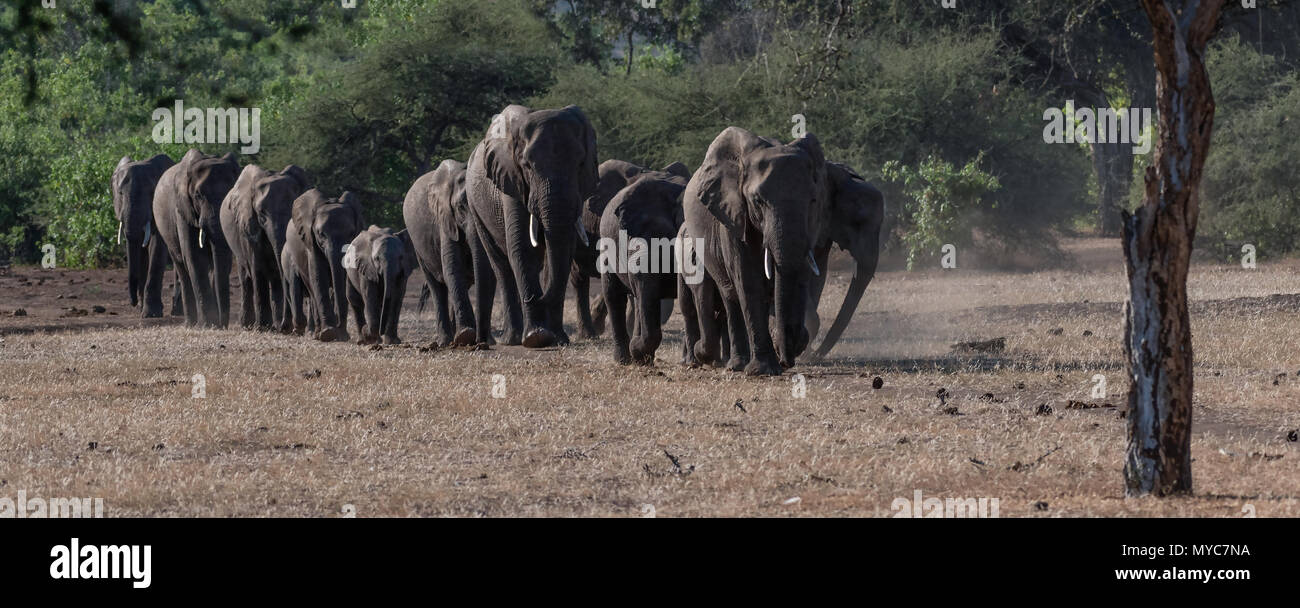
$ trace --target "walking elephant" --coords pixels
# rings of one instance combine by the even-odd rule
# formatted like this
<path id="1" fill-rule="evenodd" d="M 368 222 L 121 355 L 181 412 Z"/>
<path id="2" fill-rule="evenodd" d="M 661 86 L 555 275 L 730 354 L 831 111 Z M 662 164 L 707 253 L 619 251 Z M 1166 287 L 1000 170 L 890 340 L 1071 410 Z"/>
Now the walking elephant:
<path id="1" fill-rule="evenodd" d="M 704 240 L 698 254 L 719 290 L 726 312 L 731 348 L 727 368 L 755 375 L 778 375 L 806 349 L 810 338 L 804 324 L 808 304 L 810 277 L 820 273 L 812 251 L 822 233 L 822 223 L 826 213 L 826 167 L 820 144 L 812 134 L 783 145 L 736 127 L 728 127 L 711 143 L 702 166 L 694 173 L 683 195 L 684 216 L 691 235 Z M 705 322 L 704 334 L 696 346 L 699 361 L 716 361 L 716 328 Z M 769 307 L 774 312 L 776 341 L 769 332 Z M 698 315 L 701 321 L 707 321 L 707 315 Z M 769 287 L 774 295 L 769 303 Z"/>
<path id="2" fill-rule="evenodd" d="M 593 308 L 590 297 L 590 280 L 602 276 L 596 267 L 597 255 L 596 244 L 600 234 L 601 217 L 608 203 L 624 188 L 647 172 L 646 168 L 624 161 L 611 159 L 603 162 L 598 169 L 598 179 L 595 192 L 584 204 L 581 216 L 582 229 L 586 232 L 586 241 L 576 248 L 569 281 L 574 288 L 580 335 L 585 338 L 595 338 L 603 332 L 606 302 L 599 295 Z M 690 173 L 686 166 L 678 161 L 655 173 L 665 173 L 681 177 L 684 181 L 690 179 Z M 663 323 L 671 313 L 671 305 L 664 312 Z"/>
<path id="3" fill-rule="evenodd" d="M 247 165 L 223 202 L 220 214 L 222 228 L 234 256 L 242 291 L 241 326 L 247 329 L 290 331 L 291 327 L 280 268 L 280 261 L 294 200 L 308 188 L 308 178 L 304 170 L 292 164 L 277 173 L 272 173 L 256 165 Z"/>
<path id="4" fill-rule="evenodd" d="M 161 294 L 165 268 L 170 259 L 165 242 L 155 237 L 156 229 L 153 213 L 153 201 L 157 184 L 166 170 L 175 164 L 170 157 L 160 154 L 147 160 L 132 161 L 130 157 L 123 157 L 116 167 L 111 180 L 111 184 L 115 215 L 119 222 L 117 237 L 118 245 L 125 239 L 127 247 L 128 285 L 131 307 L 141 306 L 142 316 L 146 318 L 161 317 L 163 308 Z M 172 315 L 183 315 L 180 283 L 177 277 L 173 282 Z"/>
<path id="5" fill-rule="evenodd" d="M 614 341 L 614 358 L 619 363 L 653 364 L 656 351 L 662 339 L 661 305 L 666 301 L 669 311 L 678 289 L 676 236 L 683 221 L 681 197 L 687 181 L 681 176 L 660 172 L 644 172 L 609 202 L 601 216 L 598 264 L 603 276 L 603 295 L 608 308 Z M 625 318 L 629 297 L 635 302 L 635 322 L 631 333 Z"/>
<path id="6" fill-rule="evenodd" d="M 354 238 L 343 262 L 347 277 L 347 298 L 356 319 L 359 344 L 375 344 L 381 340 L 385 344 L 400 344 L 397 332 L 407 280 L 417 266 L 416 254 L 411 240 L 406 230 L 395 233 L 390 228 L 380 228 L 372 225 Z"/>
<path id="7" fill-rule="evenodd" d="M 478 342 L 489 341 L 491 309 L 497 282 L 501 283 L 507 322 L 503 342 L 533 348 L 569 343 L 561 323 L 567 275 L 570 271 L 576 243 L 588 237 L 579 220 L 582 204 L 596 190 L 597 172 L 595 132 L 583 111 L 575 106 L 535 111 L 514 104 L 495 117 L 484 140 L 476 148 L 468 161 L 466 183 L 470 208 L 482 246 L 474 258 Z"/>
<path id="8" fill-rule="evenodd" d="M 153 211 L 158 235 L 165 243 L 181 282 L 187 326 L 226 328 L 229 320 L 229 276 L 232 265 L 232 254 L 220 226 L 220 206 L 240 175 L 240 167 L 233 154 L 220 157 L 206 155 L 192 148 L 179 163 L 167 169 L 159 180 L 153 202 Z"/>
<path id="9" fill-rule="evenodd" d="M 470 345 L 477 340 L 476 322 L 468 291 L 473 282 L 473 249 L 481 247 L 474 231 L 465 186 L 466 164 L 451 160 L 444 160 L 437 169 L 420 177 L 407 192 L 403 206 L 403 215 L 419 266 L 436 304 L 440 345 Z"/>
<path id="10" fill-rule="evenodd" d="M 882 193 L 846 165 L 828 162 L 826 166 L 829 215 L 821 237 L 814 250 L 816 261 L 820 268 L 828 268 L 827 262 L 832 243 L 849 253 L 855 264 L 854 274 L 834 321 L 814 353 L 819 358 L 827 355 L 846 329 L 868 285 L 874 277 L 879 257 L 881 228 L 885 214 L 884 199 Z M 826 272 L 813 276 L 810 287 L 810 304 L 805 322 L 810 338 L 816 337 L 820 326 L 817 310 L 826 280 Z"/>
<path id="11" fill-rule="evenodd" d="M 326 198 L 322 191 L 312 188 L 294 200 L 286 235 L 285 247 L 290 268 L 286 275 L 302 284 L 289 283 L 291 294 L 301 294 L 291 301 L 297 332 L 307 324 L 314 328 L 314 338 L 323 341 L 347 341 L 349 337 L 346 327 L 348 305 L 346 293 L 347 280 L 343 263 L 344 249 L 362 230 L 364 223 L 360 201 L 355 194 L 348 192 L 337 198 Z M 303 307 L 303 296 L 310 297 L 312 304 L 312 321 L 305 324 L 298 323 Z"/>

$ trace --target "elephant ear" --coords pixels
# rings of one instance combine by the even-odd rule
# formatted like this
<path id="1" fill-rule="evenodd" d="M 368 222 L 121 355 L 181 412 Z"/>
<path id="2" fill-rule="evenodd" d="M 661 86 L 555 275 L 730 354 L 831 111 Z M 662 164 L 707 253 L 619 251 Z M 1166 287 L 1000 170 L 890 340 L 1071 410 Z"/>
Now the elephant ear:
<path id="1" fill-rule="evenodd" d="M 680 162 L 673 162 L 662 169 L 663 172 L 689 180 L 692 175 L 686 165 Z"/>
<path id="2" fill-rule="evenodd" d="M 449 160 L 445 160 L 437 168 L 431 178 L 426 191 L 426 203 L 433 217 L 437 231 L 445 238 L 454 241 L 459 240 L 457 204 L 458 197 L 464 194 L 464 172 L 457 172 L 454 164 Z"/>
<path id="3" fill-rule="evenodd" d="M 296 165 L 290 164 L 280 171 L 280 175 L 290 178 L 296 183 L 296 189 L 299 193 L 305 190 L 309 187 L 310 180 L 306 170 Z"/>
<path id="4" fill-rule="evenodd" d="M 798 149 L 808 156 L 812 164 L 813 172 L 814 191 L 817 197 L 816 206 L 810 214 L 810 234 L 817 235 L 821 234 L 829 217 L 831 202 L 828 193 L 828 182 L 825 156 L 819 140 L 810 133 L 792 142 L 788 146 Z"/>
<path id="5" fill-rule="evenodd" d="M 304 193 L 295 200 L 292 207 L 291 218 L 300 237 L 304 244 L 311 245 L 314 241 L 312 228 L 316 211 L 324 202 L 324 196 L 322 192 L 314 188 Z"/>
<path id="6" fill-rule="evenodd" d="M 359 196 L 349 191 L 345 191 L 337 201 L 352 211 L 355 226 L 359 228 L 365 224 L 363 210 Z"/>
<path id="7" fill-rule="evenodd" d="M 403 275 L 407 276 L 414 272 L 417 266 L 415 248 L 412 240 L 407 230 L 404 229 L 394 234 L 401 242 L 403 249 Z"/>
<path id="8" fill-rule="evenodd" d="M 523 201 L 527 199 L 526 184 L 512 148 L 514 137 L 504 139 L 487 139 L 482 142 L 483 152 L 484 169 L 491 182 L 503 193 L 516 200 Z"/>
<path id="9" fill-rule="evenodd" d="M 571 105 L 565 108 L 565 112 L 571 112 L 579 118 L 584 130 L 584 155 L 579 170 L 578 178 L 579 196 L 583 200 L 595 193 L 599 180 L 599 164 L 597 150 L 597 143 L 595 131 L 588 118 L 578 106 Z"/>
<path id="10" fill-rule="evenodd" d="M 125 167 L 132 162 L 129 156 L 124 156 L 119 161 L 115 168 L 111 178 L 112 197 L 116 219 L 124 222 L 127 220 L 123 216 L 123 212 L 125 201 L 119 195 L 122 184 L 127 174 Z"/>
<path id="11" fill-rule="evenodd" d="M 748 218 L 742 187 L 744 171 L 744 158 L 748 153 L 772 145 L 746 130 L 736 127 L 727 127 L 710 145 L 703 164 L 692 179 L 695 187 L 696 198 L 737 240 L 746 241 Z"/>

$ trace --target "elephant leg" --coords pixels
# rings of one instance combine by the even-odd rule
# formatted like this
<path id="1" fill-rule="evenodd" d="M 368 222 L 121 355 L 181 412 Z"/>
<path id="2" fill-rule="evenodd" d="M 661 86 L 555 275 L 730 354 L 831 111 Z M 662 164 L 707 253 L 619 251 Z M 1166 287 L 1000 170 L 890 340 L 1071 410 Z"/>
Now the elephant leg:
<path id="1" fill-rule="evenodd" d="M 247 267 L 241 264 L 238 273 L 238 279 L 241 286 L 241 301 L 240 326 L 247 330 L 253 329 L 255 322 L 254 311 L 255 313 L 255 293 L 254 280 Z"/>
<path id="2" fill-rule="evenodd" d="M 384 294 L 383 309 L 381 316 L 383 326 L 380 331 L 383 344 L 401 344 L 398 332 L 402 302 L 404 297 L 405 289 L 404 284 L 397 284 L 390 290 L 385 290 Z"/>
<path id="3" fill-rule="evenodd" d="M 642 365 L 653 365 L 656 351 L 662 341 L 662 329 L 660 325 L 661 304 L 660 291 L 658 287 L 658 275 L 642 274 L 632 279 L 641 281 L 635 293 L 636 299 L 637 333 L 632 343 L 631 354 L 636 363 Z"/>
<path id="4" fill-rule="evenodd" d="M 604 298 L 609 308 L 609 316 L 613 338 L 614 356 L 615 361 L 620 364 L 629 364 L 632 360 L 629 348 L 630 341 L 625 313 L 628 302 L 627 291 L 617 276 L 606 272 L 603 276 L 603 290 Z"/>
<path id="5" fill-rule="evenodd" d="M 759 260 L 755 263 L 746 263 L 753 260 L 733 259 L 729 269 L 734 281 L 739 312 L 738 319 L 733 320 L 731 327 L 734 360 L 735 349 L 747 339 L 746 348 L 751 349 L 749 362 L 744 369 L 748 375 L 780 375 L 783 369 L 779 362 L 769 329 L 767 295 L 763 274 L 761 256 L 750 256 L 746 253 L 741 254 Z M 732 316 L 734 311 L 728 306 L 728 316 Z M 739 325 L 734 321 L 743 321 Z"/>
<path id="6" fill-rule="evenodd" d="M 474 275 L 475 289 L 476 339 L 478 343 L 488 343 L 491 338 L 491 321 L 493 302 L 496 292 L 496 275 L 485 249 L 477 234 L 472 234 L 467 236 L 470 243 L 472 264 Z"/>
<path id="7" fill-rule="evenodd" d="M 364 302 L 365 328 L 359 340 L 360 344 L 373 344 L 379 342 L 381 330 L 380 318 L 384 302 L 379 283 L 367 281 L 362 294 Z"/>
<path id="8" fill-rule="evenodd" d="M 353 284 L 349 281 L 346 287 L 346 296 L 355 318 L 356 328 L 358 336 L 357 344 L 366 344 L 365 312 L 365 303 L 364 296 L 357 290 Z"/>
<path id="9" fill-rule="evenodd" d="M 595 339 L 598 335 L 592 318 L 590 302 L 590 278 L 575 265 L 570 275 L 570 282 L 574 289 L 576 309 L 579 320 L 580 336 L 585 339 Z"/>
<path id="10" fill-rule="evenodd" d="M 254 319 L 255 325 L 259 331 L 269 331 L 274 325 L 272 297 L 272 284 L 277 283 L 261 266 L 255 263 L 251 268 L 254 293 L 253 301 L 256 305 Z"/>
<path id="11" fill-rule="evenodd" d="M 699 329 L 699 337 L 692 354 L 699 363 L 705 365 L 714 365 L 727 360 L 730 354 L 730 345 L 726 344 L 727 353 L 721 353 L 718 346 L 724 342 L 719 333 L 725 331 L 726 327 L 721 327 L 716 312 L 721 306 L 721 295 L 713 279 L 706 275 L 700 284 L 688 289 L 695 301 L 694 312 Z M 687 307 L 683 305 L 683 313 L 686 314 Z M 721 321 L 725 323 L 725 316 Z"/>
<path id="12" fill-rule="evenodd" d="M 449 304 L 449 295 L 447 285 L 434 280 L 428 283 L 432 292 L 438 319 L 438 326 L 439 334 L 438 343 L 443 346 L 450 345 L 455 339 L 453 324 Z"/>
<path id="13" fill-rule="evenodd" d="M 746 335 L 744 316 L 739 299 L 722 296 L 722 302 L 725 310 L 721 322 L 726 324 L 730 341 L 730 355 L 725 366 L 729 371 L 743 371 L 750 361 L 751 356 Z"/>
<path id="14" fill-rule="evenodd" d="M 325 301 L 325 306 L 334 306 L 337 312 L 336 327 L 336 339 L 343 341 L 349 341 L 349 336 L 346 328 L 348 312 L 348 304 L 346 294 L 347 276 L 342 264 L 342 246 L 330 248 L 330 283 L 332 291 L 333 299 Z M 376 332 L 380 329 L 375 325 L 371 330 Z"/>
<path id="15" fill-rule="evenodd" d="M 607 313 L 608 313 L 607 307 L 602 294 L 597 293 L 595 301 L 592 305 L 592 317 L 593 327 L 597 335 L 603 334 L 605 330 Z"/>
<path id="16" fill-rule="evenodd" d="M 187 296 L 192 292 L 196 296 L 197 322 L 204 327 L 215 327 L 218 322 L 216 295 L 212 281 L 213 265 L 208 248 L 213 246 L 210 242 L 199 248 L 196 229 L 182 227 L 180 237 L 180 248 L 190 287 L 187 291 Z"/>
<path id="17" fill-rule="evenodd" d="M 174 271 L 173 274 L 173 292 L 172 305 L 170 313 L 173 316 L 185 316 L 183 295 L 184 289 L 179 273 Z"/>
<path id="18" fill-rule="evenodd" d="M 506 254 L 484 239 L 482 243 L 495 278 L 494 284 L 499 282 L 505 313 L 505 326 L 503 336 L 503 342 L 508 345 L 521 345 L 524 334 L 524 318 L 518 285 Z"/>
<path id="19" fill-rule="evenodd" d="M 312 315 L 315 322 L 315 338 L 325 342 L 341 339 L 336 330 L 338 324 L 332 291 L 332 274 L 329 262 L 324 253 L 314 250 L 308 254 L 308 271 L 309 283 L 314 314 Z"/>
<path id="20" fill-rule="evenodd" d="M 472 307 L 469 298 L 469 273 L 472 263 L 465 247 L 458 242 L 444 240 L 442 253 L 445 288 L 449 307 L 448 324 L 448 337 L 452 345 L 468 345 L 474 343 L 476 331 L 476 324 Z"/>
<path id="21" fill-rule="evenodd" d="M 187 327 L 195 327 L 198 322 L 198 304 L 190 273 L 186 265 L 176 256 L 174 266 L 177 283 L 177 288 L 182 294 L 184 312 Z"/>
<path id="22" fill-rule="evenodd" d="M 152 318 L 163 317 L 161 293 L 168 257 L 165 245 L 160 238 L 155 235 L 151 240 L 147 248 L 148 261 L 144 280 L 142 316 L 146 318 Z M 179 301 L 179 291 L 174 290 L 174 300 Z M 177 305 L 174 301 L 172 314 L 176 314 Z"/>
<path id="23" fill-rule="evenodd" d="M 698 323 L 694 293 L 679 274 L 677 279 L 678 283 L 679 304 L 683 319 L 684 330 L 683 335 L 681 364 L 693 367 L 698 366 L 700 363 L 694 352 L 695 345 L 700 341 L 700 331 Z"/>

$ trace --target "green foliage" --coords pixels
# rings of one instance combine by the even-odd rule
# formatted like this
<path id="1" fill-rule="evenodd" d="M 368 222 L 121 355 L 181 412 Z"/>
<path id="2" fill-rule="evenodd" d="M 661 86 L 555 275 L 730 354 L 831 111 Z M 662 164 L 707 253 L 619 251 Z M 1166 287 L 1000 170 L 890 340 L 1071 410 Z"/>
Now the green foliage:
<path id="1" fill-rule="evenodd" d="M 892 182 L 901 182 L 903 195 L 899 224 L 904 232 L 903 241 L 907 249 L 907 264 L 910 271 L 921 257 L 937 257 L 943 244 L 952 244 L 962 249 L 974 244 L 973 219 L 977 214 L 996 208 L 996 203 L 988 202 L 988 195 L 1000 189 L 1001 185 L 997 178 L 982 171 L 979 166 L 984 157 L 982 152 L 958 171 L 951 163 L 929 156 L 916 167 L 907 166 L 898 161 L 889 161 L 881 168 L 882 178 Z"/>
<path id="2" fill-rule="evenodd" d="M 1242 243 L 1254 244 L 1260 256 L 1279 256 L 1300 250 L 1300 173 L 1296 169 L 1296 159 L 1300 159 L 1300 121 L 1294 114 L 1300 106 L 1300 75 L 1287 69 L 1278 60 L 1258 53 L 1248 44 L 1233 36 L 1213 44 L 1207 59 L 1217 105 L 1213 143 L 1203 173 L 1199 243 L 1224 259 L 1239 259 Z"/>

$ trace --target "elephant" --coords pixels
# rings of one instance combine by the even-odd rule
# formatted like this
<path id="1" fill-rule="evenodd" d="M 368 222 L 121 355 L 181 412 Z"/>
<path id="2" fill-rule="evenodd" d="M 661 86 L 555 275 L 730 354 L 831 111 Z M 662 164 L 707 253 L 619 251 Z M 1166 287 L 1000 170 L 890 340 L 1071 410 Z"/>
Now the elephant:
<path id="1" fill-rule="evenodd" d="M 134 161 L 128 156 L 124 156 L 117 165 L 111 179 L 111 184 L 115 215 L 119 222 L 117 241 L 119 245 L 125 237 L 127 245 L 128 285 L 131 307 L 141 306 L 142 318 L 162 317 L 163 309 L 161 296 L 163 277 L 169 257 L 165 243 L 153 236 L 157 232 L 153 214 L 153 200 L 157 183 L 168 168 L 176 163 L 163 153 L 146 160 Z M 177 277 L 173 282 L 172 315 L 183 315 L 180 283 Z"/>
<path id="2" fill-rule="evenodd" d="M 821 273 L 812 251 L 821 234 L 827 206 L 826 166 L 819 140 L 810 134 L 784 145 L 737 127 L 727 127 L 710 145 L 703 164 L 693 175 L 683 195 L 684 217 L 692 236 L 703 241 L 696 253 L 718 288 L 726 314 L 731 347 L 727 368 L 753 375 L 780 375 L 806 348 L 810 339 L 804 324 L 811 276 Z M 704 363 L 716 360 L 717 327 L 701 313 L 702 335 L 696 346 L 696 357 Z M 776 341 L 769 331 L 769 308 L 774 312 Z M 769 299 L 769 287 L 775 295 Z"/>
<path id="3" fill-rule="evenodd" d="M 153 212 L 158 235 L 165 243 L 181 282 L 187 326 L 201 325 L 212 328 L 224 328 L 228 325 L 230 293 L 229 278 L 232 265 L 232 252 L 225 238 L 220 222 L 220 206 L 239 177 L 240 167 L 233 154 L 217 157 L 204 154 L 191 148 L 180 162 L 166 170 L 157 185 L 153 202 Z"/>
<path id="4" fill-rule="evenodd" d="M 294 201 L 286 234 L 285 248 L 289 249 L 289 255 L 294 277 L 302 283 L 303 291 L 312 301 L 314 337 L 321 341 L 347 341 L 349 337 L 346 328 L 348 305 L 346 293 L 346 274 L 343 265 L 344 249 L 362 230 L 364 225 L 363 214 L 359 198 L 354 193 L 344 192 L 339 198 L 328 198 L 319 190 L 314 188 L 305 192 Z M 302 327 L 297 320 L 302 309 L 302 296 L 292 302 L 296 330 Z"/>
<path id="5" fill-rule="evenodd" d="M 828 220 L 824 226 L 823 233 L 814 250 L 815 260 L 819 267 L 826 268 L 832 243 L 848 252 L 855 263 L 855 272 L 834 321 L 814 353 L 817 358 L 825 357 L 841 336 L 846 328 L 877 268 L 880 248 L 880 234 L 885 214 L 885 202 L 882 193 L 848 166 L 827 161 Z M 810 301 L 805 322 L 810 338 L 817 336 L 820 324 L 817 311 L 826 279 L 826 273 L 820 273 L 812 278 L 810 286 Z"/>
<path id="6" fill-rule="evenodd" d="M 434 297 L 438 313 L 439 344 L 461 346 L 473 344 L 478 338 L 474 313 L 469 296 L 469 289 L 473 282 L 473 251 L 482 247 L 474 230 L 465 187 L 466 164 L 452 160 L 444 160 L 435 170 L 420 177 L 407 192 L 403 206 L 403 215 L 419 266 L 426 280 L 426 291 L 421 292 L 421 302 L 430 294 Z"/>
<path id="7" fill-rule="evenodd" d="M 604 331 L 605 301 L 599 296 L 593 311 L 590 299 L 590 279 L 599 278 L 601 274 L 596 267 L 597 255 L 596 244 L 600 234 L 600 223 L 603 212 L 610 200 L 633 181 L 649 170 L 645 168 L 625 161 L 610 159 L 599 165 L 596 191 L 584 204 L 581 219 L 582 227 L 586 234 L 586 244 L 578 247 L 575 252 L 569 280 L 574 288 L 580 335 L 585 338 L 595 338 Z M 690 173 L 686 166 L 679 162 L 673 162 L 659 172 L 679 176 L 684 180 L 690 179 Z M 671 305 L 664 309 L 663 323 L 667 323 L 667 315 L 671 315 Z"/>
<path id="8" fill-rule="evenodd" d="M 717 285 L 704 269 L 699 267 L 700 261 L 688 225 L 683 222 L 678 233 L 678 241 L 682 247 L 683 265 L 697 268 L 701 278 L 693 284 L 687 281 L 685 272 L 679 272 L 677 279 L 678 304 L 683 317 L 684 331 L 681 364 L 691 367 L 697 367 L 703 364 L 719 365 L 730 357 L 730 343 L 725 311 Z M 711 331 L 711 344 L 721 345 L 698 349 L 703 353 L 718 353 L 717 357 L 702 362 L 696 354 L 696 348 L 706 327 Z"/>
<path id="9" fill-rule="evenodd" d="M 603 296 L 608 308 L 614 341 L 614 359 L 621 364 L 653 365 L 656 351 L 662 340 L 661 302 L 667 301 L 669 310 L 678 290 L 678 276 L 676 266 L 676 238 L 683 219 L 681 198 L 687 182 L 684 177 L 662 172 L 643 172 L 629 185 L 621 190 L 604 209 L 601 220 L 598 265 L 603 275 Z M 628 324 L 625 317 L 629 296 L 636 302 L 636 320 L 630 342 Z"/>
<path id="10" fill-rule="evenodd" d="M 347 277 L 347 298 L 356 319 L 359 344 L 375 344 L 381 341 L 385 344 L 401 344 L 397 332 L 407 281 L 418 265 L 416 253 L 411 238 L 406 230 L 395 233 L 389 228 L 382 228 L 372 225 L 354 238 L 343 262 Z"/>
<path id="11" fill-rule="evenodd" d="M 280 261 L 294 200 L 310 186 L 304 169 L 290 164 L 278 173 L 272 173 L 256 165 L 247 165 L 223 202 L 220 214 L 222 229 L 234 255 L 242 291 L 241 326 L 247 329 L 290 331 L 292 322 L 289 318 L 280 268 Z"/>
<path id="12" fill-rule="evenodd" d="M 523 344 L 527 349 L 569 344 L 562 323 L 564 297 L 576 243 L 588 237 L 580 223 L 582 203 L 594 193 L 597 184 L 596 135 L 587 117 L 578 106 L 535 111 L 513 104 L 494 117 L 485 139 L 477 145 L 467 164 L 466 187 L 475 230 L 482 245 L 474 255 L 478 342 L 487 342 L 490 334 L 491 307 L 498 280 L 501 284 L 507 323 L 503 339 L 505 344 Z"/>

